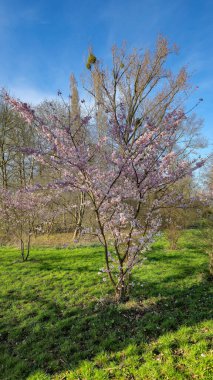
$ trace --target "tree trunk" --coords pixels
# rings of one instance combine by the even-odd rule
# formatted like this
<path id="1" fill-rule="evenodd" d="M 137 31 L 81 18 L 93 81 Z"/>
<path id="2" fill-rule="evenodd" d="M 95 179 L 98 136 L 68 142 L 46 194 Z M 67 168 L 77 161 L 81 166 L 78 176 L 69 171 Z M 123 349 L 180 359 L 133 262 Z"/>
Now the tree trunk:
<path id="1" fill-rule="evenodd" d="M 27 261 L 29 257 L 30 251 L 31 237 L 31 235 L 28 236 L 27 250 L 26 257 L 25 256 L 25 261 Z"/>
<path id="2" fill-rule="evenodd" d="M 21 245 L 21 254 L 22 260 L 23 262 L 27 261 L 29 257 L 30 251 L 31 236 L 29 235 L 27 244 L 27 248 L 26 248 L 25 247 L 25 245 L 23 240 L 22 237 L 20 241 Z M 26 251 L 25 253 L 25 249 L 27 250 Z"/>
<path id="3" fill-rule="evenodd" d="M 24 250 L 25 252 L 24 241 L 23 242 L 22 237 L 20 241 L 21 245 L 21 253 L 23 263 L 25 260 L 25 254 Z"/>
<path id="4" fill-rule="evenodd" d="M 76 218 L 77 219 L 76 223 L 76 227 L 73 236 L 73 241 L 78 241 L 81 235 L 81 234 L 83 219 L 85 211 L 85 195 L 82 191 L 81 193 L 80 198 L 80 203 Z"/>
<path id="5" fill-rule="evenodd" d="M 121 270 L 119 277 L 118 284 L 116 285 L 115 294 L 115 298 L 118 303 L 123 303 L 129 300 L 129 276 L 125 276 L 123 273 L 123 270 Z"/>

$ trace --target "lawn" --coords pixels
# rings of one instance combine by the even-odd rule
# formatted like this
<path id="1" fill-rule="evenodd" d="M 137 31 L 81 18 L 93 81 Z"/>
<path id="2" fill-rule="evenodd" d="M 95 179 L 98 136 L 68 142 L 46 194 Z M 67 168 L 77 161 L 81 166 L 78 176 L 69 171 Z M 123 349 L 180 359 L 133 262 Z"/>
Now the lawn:
<path id="1" fill-rule="evenodd" d="M 213 379 L 212 355 L 213 351 L 211 346 L 213 333 L 212 314 L 212 302 L 211 282 L 208 277 L 208 258 L 205 252 L 205 247 L 198 232 L 194 230 L 185 232 L 180 241 L 178 251 L 169 251 L 167 243 L 162 237 L 147 255 L 147 259 L 142 267 L 133 272 L 132 300 L 122 305 L 117 305 L 110 300 L 112 289 L 97 271 L 104 266 L 103 250 L 99 245 L 63 249 L 49 248 L 34 248 L 31 253 L 30 262 L 21 263 L 18 250 L 14 248 L 0 248 L 0 256 L 1 288 L 0 286 L 1 302 L 0 316 L 1 320 L 0 343 L 0 378 L 6 380 L 92 380 L 125 379 L 129 380 L 192 379 Z"/>

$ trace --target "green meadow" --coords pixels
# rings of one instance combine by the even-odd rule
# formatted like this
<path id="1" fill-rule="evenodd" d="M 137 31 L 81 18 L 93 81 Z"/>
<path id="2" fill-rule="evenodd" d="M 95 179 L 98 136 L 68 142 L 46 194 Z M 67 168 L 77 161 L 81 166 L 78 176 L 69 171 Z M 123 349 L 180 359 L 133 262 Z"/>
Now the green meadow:
<path id="1" fill-rule="evenodd" d="M 212 292 L 211 281 L 208 275 L 208 256 L 199 230 L 187 230 L 181 237 L 177 250 L 170 250 L 165 238 L 160 239 L 147 254 L 147 259 L 141 267 L 133 271 L 132 279 L 131 300 L 124 304 L 116 304 L 113 300 L 113 290 L 107 280 L 97 273 L 104 265 L 103 247 L 95 245 L 60 248 L 39 247 L 33 248 L 28 262 L 21 262 L 18 249 L 9 247 L 0 248 L 0 276 L 1 280 L 0 293 L 1 302 L 0 315 L 0 379 L 7 380 L 106 380 L 112 379 L 127 380 L 150 380 L 213 379 L 213 356 L 212 339 L 213 335 L 212 310 Z"/>

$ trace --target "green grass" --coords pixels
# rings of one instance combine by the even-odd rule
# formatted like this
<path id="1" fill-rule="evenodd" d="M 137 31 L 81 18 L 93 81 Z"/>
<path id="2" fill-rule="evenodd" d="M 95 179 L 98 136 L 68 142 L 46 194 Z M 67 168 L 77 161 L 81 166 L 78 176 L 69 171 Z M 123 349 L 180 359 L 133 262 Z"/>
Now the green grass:
<path id="1" fill-rule="evenodd" d="M 96 272 L 104 265 L 102 248 L 98 246 L 82 247 L 71 249 L 36 248 L 31 253 L 31 261 L 23 263 L 19 260 L 19 252 L 14 248 L 0 248 L 1 303 L 0 316 L 1 321 L 0 342 L 0 378 L 6 380 L 91 380 L 126 379 L 130 380 L 191 379 L 213 379 L 213 370 L 211 366 L 212 352 L 211 348 L 212 328 L 211 284 L 207 277 L 208 257 L 205 253 L 205 248 L 196 231 L 188 231 L 182 236 L 178 251 L 168 251 L 166 242 L 162 239 L 154 245 L 143 267 L 134 271 L 133 276 L 132 300 L 122 305 L 107 302 L 107 291 L 112 295 L 112 290 Z"/>

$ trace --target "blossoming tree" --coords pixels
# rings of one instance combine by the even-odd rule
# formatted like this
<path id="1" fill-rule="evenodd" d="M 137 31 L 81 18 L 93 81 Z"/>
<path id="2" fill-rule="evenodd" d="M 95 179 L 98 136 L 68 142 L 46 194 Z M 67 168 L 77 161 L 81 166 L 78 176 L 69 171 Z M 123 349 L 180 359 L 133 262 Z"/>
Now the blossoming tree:
<path id="1" fill-rule="evenodd" d="M 107 116 L 105 120 L 105 135 L 96 132 L 96 122 L 88 116 L 81 118 L 81 124 L 93 131 L 94 141 L 83 140 L 76 145 L 72 130 L 69 126 L 49 128 L 28 105 L 11 98 L 6 93 L 5 98 L 29 123 L 33 123 L 39 132 L 48 143 L 45 149 L 29 149 L 29 153 L 37 160 L 54 169 L 60 171 L 60 178 L 48 184 L 49 189 L 73 192 L 79 191 L 85 194 L 87 206 L 91 208 L 96 219 L 96 228 L 93 232 L 99 239 L 104 248 L 105 266 L 102 270 L 108 277 L 115 289 L 115 296 L 118 302 L 124 301 L 128 297 L 131 272 L 135 266 L 143 263 L 145 258 L 144 253 L 160 229 L 160 209 L 166 205 L 174 206 L 183 204 L 183 196 L 175 190 L 174 183 L 187 176 L 191 176 L 193 171 L 204 164 L 204 160 L 195 157 L 192 147 L 183 133 L 187 118 L 183 111 L 172 104 L 177 89 L 185 89 L 185 72 L 181 71 L 176 80 L 169 74 L 170 87 L 165 89 L 151 100 L 146 97 L 146 107 L 142 108 L 143 98 L 146 92 L 150 93 L 153 87 L 157 85 L 159 77 L 164 78 L 166 74 L 162 67 L 168 52 L 166 45 L 161 42 L 154 60 L 150 60 L 149 56 L 145 55 L 142 61 L 131 56 L 128 60 L 124 58 L 115 60 L 112 72 L 112 82 L 106 84 L 106 72 L 100 70 L 99 74 L 103 78 L 101 85 L 103 89 L 104 109 Z M 135 81 L 131 82 L 133 70 Z M 124 81 L 128 84 L 124 90 Z M 99 70 L 97 66 L 93 70 Z"/>
<path id="2" fill-rule="evenodd" d="M 40 233 L 46 232 L 48 226 L 57 215 L 57 210 L 52 207 L 52 203 L 53 197 L 49 194 L 42 193 L 42 196 L 37 192 L 28 191 L 27 189 L 11 190 L 2 189 L 0 195 L 0 213 L 1 229 L 3 229 L 4 234 L 6 233 L 14 239 L 18 239 L 20 243 L 20 252 L 23 261 L 27 261 L 29 258 L 31 246 L 31 239 L 33 235 L 36 236 Z"/>

